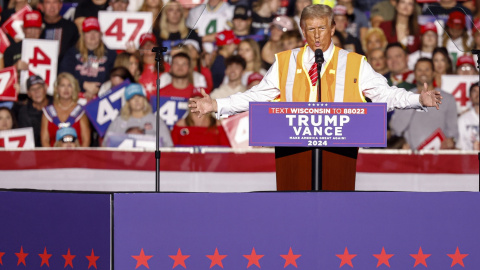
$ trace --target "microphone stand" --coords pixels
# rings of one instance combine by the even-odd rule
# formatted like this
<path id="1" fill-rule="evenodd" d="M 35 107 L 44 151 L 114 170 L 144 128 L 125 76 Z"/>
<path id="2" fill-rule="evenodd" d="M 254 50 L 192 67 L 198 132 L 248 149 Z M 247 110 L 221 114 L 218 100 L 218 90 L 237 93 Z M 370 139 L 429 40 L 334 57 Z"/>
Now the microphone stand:
<path id="1" fill-rule="evenodd" d="M 322 191 L 322 150 L 316 146 L 312 151 L 312 191 Z M 321 54 L 315 52 L 315 61 L 317 65 L 317 101 L 321 103 L 321 72 L 322 64 L 324 61 L 323 54 L 320 50 Z"/>
<path id="2" fill-rule="evenodd" d="M 160 97 L 159 93 L 160 85 L 160 63 L 163 62 L 163 53 L 167 51 L 167 47 L 154 47 L 151 51 L 156 53 L 155 59 L 156 61 L 157 70 L 156 89 L 156 93 L 157 97 L 156 102 L 156 142 L 155 157 L 156 161 L 155 182 L 155 191 L 160 193 L 160 157 L 161 155 L 159 150 L 160 130 L 160 118 L 159 113 Z"/>
<path id="3" fill-rule="evenodd" d="M 480 50 L 472 50 L 472 54 L 477 55 L 477 64 L 480 69 Z M 478 154 L 478 160 L 480 160 L 480 151 Z M 479 192 L 480 190 L 480 178 L 479 180 Z M 479 74 L 479 82 L 480 80 L 480 72 Z"/>

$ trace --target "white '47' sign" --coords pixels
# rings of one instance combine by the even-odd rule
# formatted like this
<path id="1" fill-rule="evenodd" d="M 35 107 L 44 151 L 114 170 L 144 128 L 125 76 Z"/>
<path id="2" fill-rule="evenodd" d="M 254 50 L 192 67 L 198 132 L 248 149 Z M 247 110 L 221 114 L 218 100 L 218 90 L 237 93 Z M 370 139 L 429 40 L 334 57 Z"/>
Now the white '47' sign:
<path id="1" fill-rule="evenodd" d="M 139 41 L 141 34 L 148 32 L 151 28 L 152 22 L 152 17 L 150 12 L 117 12 L 99 11 L 99 18 L 100 28 L 103 34 L 102 39 L 106 46 L 111 49 L 118 50 L 125 50 L 128 42 L 133 42 L 138 49 L 139 45 Z"/>

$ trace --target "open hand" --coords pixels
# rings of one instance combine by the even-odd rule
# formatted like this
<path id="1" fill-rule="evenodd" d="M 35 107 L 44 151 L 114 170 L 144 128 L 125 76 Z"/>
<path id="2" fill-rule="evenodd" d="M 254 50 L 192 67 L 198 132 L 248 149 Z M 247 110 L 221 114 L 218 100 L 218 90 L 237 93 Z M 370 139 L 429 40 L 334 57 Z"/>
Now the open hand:
<path id="1" fill-rule="evenodd" d="M 436 107 L 437 110 L 439 110 L 439 104 L 442 104 L 441 99 L 443 99 L 439 91 L 434 90 L 436 89 L 428 90 L 428 86 L 427 83 L 424 83 L 424 88 L 420 93 L 420 103 L 425 107 Z"/>
<path id="2" fill-rule="evenodd" d="M 202 88 L 201 93 L 203 97 L 202 98 L 198 97 L 190 98 L 189 101 L 188 107 L 189 107 L 192 113 L 197 114 L 199 118 L 206 114 L 213 112 L 217 112 L 217 104 L 215 99 L 211 99 L 211 97 L 207 94 L 206 93 L 204 89 L 203 90 Z"/>

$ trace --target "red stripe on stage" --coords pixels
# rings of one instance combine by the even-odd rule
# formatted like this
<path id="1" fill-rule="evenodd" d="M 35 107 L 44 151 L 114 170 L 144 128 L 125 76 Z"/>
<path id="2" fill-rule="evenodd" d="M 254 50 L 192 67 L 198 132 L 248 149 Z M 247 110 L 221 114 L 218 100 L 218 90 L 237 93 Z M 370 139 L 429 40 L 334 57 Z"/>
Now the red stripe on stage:
<path id="1" fill-rule="evenodd" d="M 447 154 L 441 154 L 437 155 L 433 154 L 416 155 L 412 154 L 369 154 L 361 153 L 357 160 L 357 172 L 393 173 L 410 173 L 449 174 L 479 174 L 479 163 L 477 155 Z"/>
<path id="2" fill-rule="evenodd" d="M 30 150 L 28 151 L 0 151 L 0 170 L 62 169 L 67 168 L 81 168 L 94 169 L 155 171 L 155 160 L 153 152 L 142 152 L 95 150 Z M 479 174 L 479 164 L 477 155 L 449 154 L 425 154 L 421 155 L 405 154 L 360 153 L 357 162 L 357 172 L 376 173 L 392 173 L 465 174 Z M 164 171 L 207 172 L 275 172 L 275 161 L 273 153 L 250 152 L 246 153 L 220 152 L 194 153 L 184 152 L 162 152 L 160 169 Z"/>

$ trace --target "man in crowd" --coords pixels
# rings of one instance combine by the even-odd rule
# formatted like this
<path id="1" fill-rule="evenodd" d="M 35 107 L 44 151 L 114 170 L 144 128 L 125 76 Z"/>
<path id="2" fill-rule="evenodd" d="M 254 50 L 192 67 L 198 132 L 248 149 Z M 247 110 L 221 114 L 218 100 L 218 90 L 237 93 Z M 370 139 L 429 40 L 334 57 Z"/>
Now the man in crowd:
<path id="1" fill-rule="evenodd" d="M 250 37 L 250 29 L 252 21 L 251 15 L 252 16 L 251 10 L 249 10 L 247 6 L 236 6 L 234 11 L 233 20 L 232 18 L 233 27 L 233 31 L 235 36 L 242 40 Z M 263 36 L 260 37 L 263 38 Z"/>
<path id="2" fill-rule="evenodd" d="M 28 98 L 27 103 L 22 106 L 18 109 L 18 113 L 17 117 L 18 121 L 18 125 L 20 128 L 27 127 L 33 127 L 35 143 L 35 147 L 41 147 L 41 121 L 43 113 L 42 109 L 46 106 L 52 104 L 52 98 L 47 95 L 47 86 L 42 78 L 36 75 L 33 75 L 28 78 L 26 83 L 27 87 L 27 92 Z"/>
<path id="3" fill-rule="evenodd" d="M 229 25 L 233 17 L 234 6 L 232 6 L 226 2 L 219 0 L 210 0 L 204 5 L 199 5 L 195 8 L 191 9 L 186 20 L 187 27 L 197 30 L 198 36 L 202 37 L 202 42 L 214 42 L 217 33 L 230 29 Z"/>
<path id="4" fill-rule="evenodd" d="M 60 15 L 60 11 L 63 5 L 62 0 L 41 0 L 39 6 L 43 14 L 43 20 L 45 27 L 41 37 L 48 40 L 60 40 L 59 58 L 58 62 L 60 63 L 65 53 L 70 47 L 75 46 L 79 37 L 78 29 L 74 23 L 70 21 L 65 19 Z"/>
<path id="5" fill-rule="evenodd" d="M 412 71 L 408 67 L 408 55 L 403 46 L 399 43 L 392 43 L 387 46 L 385 51 L 385 55 L 389 72 L 386 76 L 389 85 L 404 88 L 408 90 L 414 87 L 413 83 L 414 79 L 414 75 Z"/>
<path id="6" fill-rule="evenodd" d="M 228 82 L 223 84 L 218 88 L 214 90 L 211 94 L 211 98 L 224 98 L 236 93 L 241 92 L 245 92 L 246 88 L 241 81 L 243 72 L 246 66 L 246 62 L 240 55 L 234 55 L 227 58 L 225 62 L 226 64 L 226 68 L 225 73 L 228 78 Z"/>
<path id="7" fill-rule="evenodd" d="M 181 52 L 172 56 L 172 61 L 170 69 L 170 74 L 172 79 L 170 84 L 160 89 L 160 96 L 169 96 L 189 98 L 195 95 L 196 93 L 199 94 L 192 84 L 193 76 L 190 62 L 191 60 L 188 54 Z"/>
<path id="8" fill-rule="evenodd" d="M 391 119 L 390 125 L 393 135 L 404 137 L 409 146 L 413 150 L 421 150 L 421 148 L 437 129 L 441 129 L 445 137 L 440 147 L 442 149 L 451 149 L 455 148 L 455 141 L 458 137 L 457 115 L 456 102 L 452 95 L 438 89 L 443 97 L 442 102 L 442 106 L 440 110 L 428 110 L 428 112 L 420 112 L 413 110 L 396 110 Z M 423 87 L 426 82 L 429 91 L 434 89 L 433 82 L 434 77 L 433 72 L 433 63 L 431 59 L 427 58 L 420 58 L 415 66 L 414 72 L 417 88 L 412 89 L 412 92 L 416 93 Z"/>
<path id="9" fill-rule="evenodd" d="M 477 82 L 470 87 L 469 93 L 471 104 L 472 105 L 470 109 L 461 115 L 458 119 L 459 135 L 459 139 L 456 146 L 460 149 L 465 150 L 480 150 L 479 137 L 479 108 L 480 104 L 479 97 L 480 97 L 479 90 L 479 83 Z"/>
<path id="10" fill-rule="evenodd" d="M 398 108 L 420 108 L 431 106 L 438 108 L 441 101 L 440 93 L 432 89 L 428 91 L 423 91 L 419 94 L 414 94 L 403 89 L 389 87 L 384 77 L 374 71 L 366 61 L 364 57 L 355 53 L 339 53 L 340 49 L 333 46 L 331 39 L 335 31 L 335 23 L 333 19 L 333 12 L 330 7 L 323 5 L 310 5 L 303 10 L 301 18 L 302 31 L 307 41 L 307 45 L 302 48 L 283 52 L 276 55 L 277 59 L 259 84 L 244 93 L 238 93 L 224 99 L 212 99 L 202 91 L 203 98 L 192 98 L 189 105 L 193 113 L 198 113 L 199 117 L 211 112 L 216 112 L 220 115 L 229 115 L 248 110 L 250 101 L 271 101 L 277 99 L 281 101 L 291 101 L 314 102 L 319 100 L 317 96 L 317 85 L 318 79 L 314 76 L 317 72 L 317 66 L 314 55 L 315 50 L 322 49 L 325 60 L 321 66 L 322 76 L 321 82 L 322 88 L 321 102 L 341 102 L 345 101 L 362 102 L 367 96 L 374 102 L 386 102 L 388 111 Z M 339 61 L 353 61 L 359 64 L 350 65 L 343 70 L 334 70 L 333 65 Z M 299 65 L 295 62 L 288 62 L 292 54 L 296 54 L 294 59 L 303 59 Z M 343 95 L 335 95 L 335 87 L 343 91 Z M 326 85 L 329 80 L 337 81 L 336 85 Z M 288 77 L 289 70 L 294 71 L 296 76 Z"/>

